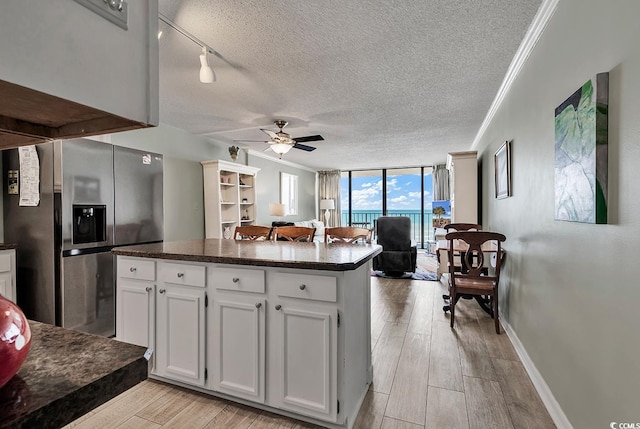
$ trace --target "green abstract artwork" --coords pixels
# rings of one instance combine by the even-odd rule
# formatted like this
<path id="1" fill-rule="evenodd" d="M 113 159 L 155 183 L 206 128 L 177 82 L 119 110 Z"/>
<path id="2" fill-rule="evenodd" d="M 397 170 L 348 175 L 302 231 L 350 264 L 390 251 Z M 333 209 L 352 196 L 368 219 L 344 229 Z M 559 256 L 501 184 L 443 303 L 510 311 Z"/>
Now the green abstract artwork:
<path id="1" fill-rule="evenodd" d="M 608 138 L 608 107 L 609 73 L 600 73 L 586 83 L 559 106 L 555 110 L 555 220 L 603 224 L 607 223 Z"/>

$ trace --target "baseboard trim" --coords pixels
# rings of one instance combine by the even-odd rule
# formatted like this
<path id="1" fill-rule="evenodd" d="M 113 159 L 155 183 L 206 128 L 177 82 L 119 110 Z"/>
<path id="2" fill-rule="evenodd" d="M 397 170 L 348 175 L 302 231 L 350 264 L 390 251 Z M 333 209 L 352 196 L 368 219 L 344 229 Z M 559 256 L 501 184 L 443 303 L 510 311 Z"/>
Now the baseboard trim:
<path id="1" fill-rule="evenodd" d="M 511 341 L 522 363 L 534 386 L 551 417 L 554 423 L 558 429 L 573 429 L 573 427 L 554 396 L 549 387 L 529 356 L 525 348 L 510 325 L 500 314 L 500 321 L 507 335 Z"/>

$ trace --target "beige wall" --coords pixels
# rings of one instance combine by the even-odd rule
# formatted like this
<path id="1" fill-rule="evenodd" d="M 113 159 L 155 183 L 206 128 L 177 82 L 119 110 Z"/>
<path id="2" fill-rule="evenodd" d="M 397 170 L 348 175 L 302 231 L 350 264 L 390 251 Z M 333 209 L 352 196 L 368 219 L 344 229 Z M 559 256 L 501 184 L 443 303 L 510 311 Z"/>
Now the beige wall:
<path id="1" fill-rule="evenodd" d="M 152 128 L 110 135 L 107 141 L 119 145 L 160 153 L 164 155 L 164 221 L 166 241 L 200 238 L 204 238 L 204 219 L 203 178 L 201 161 L 219 159 L 229 161 L 228 145 L 213 142 L 207 139 L 193 135 L 183 130 L 163 124 L 156 128 Z M 279 201 L 280 171 L 298 175 L 299 179 L 299 216 L 286 216 L 281 220 L 307 220 L 315 217 L 315 172 L 296 167 L 290 163 L 282 163 L 255 156 L 248 156 L 245 150 L 241 150 L 236 163 L 250 165 L 261 169 L 258 173 L 256 190 L 258 203 L 256 220 L 258 224 L 270 225 L 273 218 L 268 215 L 268 203 Z"/>
<path id="2" fill-rule="evenodd" d="M 483 226 L 506 233 L 508 256 L 502 284 L 501 303 L 504 318 L 511 326 L 574 428 L 608 428 L 611 422 L 640 422 L 640 321 L 638 307 L 640 300 L 640 267 L 636 259 L 640 252 L 640 181 L 637 176 L 640 163 L 640 43 L 640 1 L 561 0 L 553 17 L 477 148 L 482 160 L 483 206 Z M 610 71 L 609 132 L 609 225 L 597 225 L 554 221 L 554 109 L 595 73 Z M 512 139 L 513 198 L 494 200 L 493 154 L 504 141 Z"/>
<path id="3" fill-rule="evenodd" d="M 248 159 L 249 165 L 262 169 L 258 172 L 256 189 L 258 206 L 257 207 L 256 223 L 262 225 L 270 225 L 274 220 L 289 221 L 310 220 L 316 218 L 316 172 L 305 169 L 298 168 L 291 164 L 271 161 L 261 157 L 249 154 Z M 268 209 L 269 203 L 276 203 L 280 202 L 280 172 L 292 174 L 298 176 L 298 215 L 285 216 L 279 219 L 269 215 Z"/>

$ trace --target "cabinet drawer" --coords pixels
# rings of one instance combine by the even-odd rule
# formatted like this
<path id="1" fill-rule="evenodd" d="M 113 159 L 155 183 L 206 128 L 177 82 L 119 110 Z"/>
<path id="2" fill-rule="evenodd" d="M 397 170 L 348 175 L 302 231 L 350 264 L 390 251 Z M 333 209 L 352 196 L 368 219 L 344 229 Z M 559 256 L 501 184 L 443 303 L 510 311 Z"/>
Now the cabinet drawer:
<path id="1" fill-rule="evenodd" d="M 337 302 L 337 281 L 335 277 L 323 276 L 305 275 L 286 273 L 274 273 L 273 284 L 270 284 L 270 290 L 275 292 L 279 296 L 333 302 Z"/>
<path id="2" fill-rule="evenodd" d="M 265 275 L 263 270 L 256 270 L 233 268 L 216 268 L 211 270 L 212 282 L 216 289 L 246 292 L 265 293 Z"/>
<path id="3" fill-rule="evenodd" d="M 120 277 L 140 280 L 155 281 L 155 261 L 152 260 L 120 257 L 118 259 L 118 265 L 117 269 L 119 278 Z"/>
<path id="4" fill-rule="evenodd" d="M 206 271 L 205 266 L 194 265 L 173 263 L 162 263 L 160 266 L 160 280 L 169 283 L 200 287 L 205 287 L 205 275 Z"/>

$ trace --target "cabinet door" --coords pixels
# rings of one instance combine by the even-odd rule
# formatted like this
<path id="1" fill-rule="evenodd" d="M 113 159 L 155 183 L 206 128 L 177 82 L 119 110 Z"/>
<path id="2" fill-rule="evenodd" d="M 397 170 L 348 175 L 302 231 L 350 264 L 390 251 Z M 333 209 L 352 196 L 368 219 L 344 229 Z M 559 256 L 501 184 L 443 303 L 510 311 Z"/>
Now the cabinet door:
<path id="1" fill-rule="evenodd" d="M 15 302 L 15 296 L 13 296 L 13 291 L 11 277 L 12 277 L 10 272 L 8 273 L 0 273 L 0 295 L 10 300 Z"/>
<path id="2" fill-rule="evenodd" d="M 204 346 L 205 316 L 205 289 L 164 283 L 159 286 L 157 295 L 156 352 L 156 361 L 155 374 L 168 378 L 199 386 L 204 386 L 205 354 Z"/>
<path id="3" fill-rule="evenodd" d="M 155 284 L 148 282 L 133 281 L 119 278 L 117 288 L 116 329 L 116 338 L 121 341 L 146 347 L 153 348 L 153 341 L 154 337 L 153 333 L 154 319 L 154 292 Z"/>
<path id="4" fill-rule="evenodd" d="M 14 302 L 17 300 L 15 286 L 15 250 L 6 250 L 4 251 L 0 251 L 0 295 Z"/>
<path id="5" fill-rule="evenodd" d="M 270 365 L 279 365 L 269 374 L 277 374 L 274 386 L 273 406 L 292 411 L 320 419 L 335 422 L 337 417 L 337 310 L 333 306 L 308 305 L 304 303 L 276 303 L 275 307 L 273 345 L 276 354 L 275 359 Z"/>
<path id="6" fill-rule="evenodd" d="M 212 315 L 209 319 L 210 337 L 209 368 L 213 371 L 210 389 L 263 404 L 265 396 L 265 300 L 250 296 L 238 296 L 227 294 L 218 294 L 214 300 L 212 308 Z"/>

